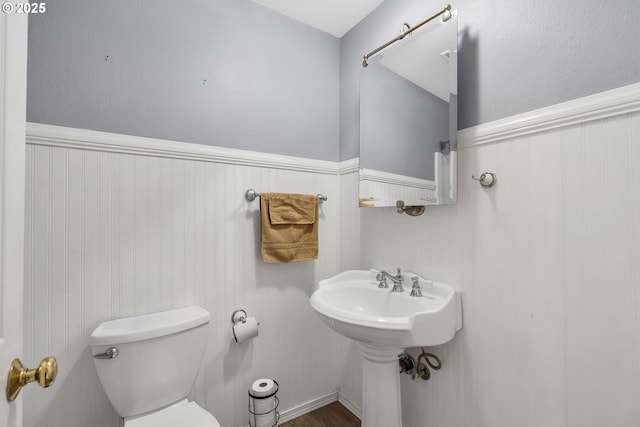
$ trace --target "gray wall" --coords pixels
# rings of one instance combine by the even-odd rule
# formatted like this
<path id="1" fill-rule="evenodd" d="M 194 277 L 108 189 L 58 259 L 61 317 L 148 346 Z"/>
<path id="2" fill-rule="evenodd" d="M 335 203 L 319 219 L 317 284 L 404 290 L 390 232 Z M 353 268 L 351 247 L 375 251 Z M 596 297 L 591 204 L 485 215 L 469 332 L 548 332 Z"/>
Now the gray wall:
<path id="1" fill-rule="evenodd" d="M 125 2 L 90 0 L 68 0 L 51 4 L 43 16 L 30 16 L 28 114 L 30 121 L 330 160 L 344 160 L 359 156 L 358 80 L 362 55 L 396 35 L 402 22 L 417 23 L 443 5 L 433 0 L 388 0 L 340 40 L 258 6 L 249 0 L 192 0 L 174 3 L 165 0 Z M 452 4 L 459 12 L 459 125 L 460 129 L 640 81 L 640 2 L 633 0 L 575 0 L 553 1 L 461 0 Z"/>
<path id="2" fill-rule="evenodd" d="M 416 178 L 435 180 L 434 153 L 440 150 L 440 141 L 449 140 L 449 124 L 450 104 L 376 62 L 372 62 L 366 69 L 361 69 L 360 115 L 361 125 L 360 131 L 363 144 L 360 145 L 360 167 L 393 173 Z"/>
<path id="3" fill-rule="evenodd" d="M 127 134 L 328 160 L 339 160 L 339 39 L 292 20 L 247 0 L 198 0 L 178 1 L 156 0 L 119 1 L 107 0 L 65 0 L 48 4 L 46 15 L 30 15 L 29 42 L 28 121 Z"/>
<path id="4" fill-rule="evenodd" d="M 460 0 L 452 3 L 453 8 L 459 10 L 459 130 L 468 127 L 600 92 L 640 81 L 640 3 L 636 0 L 565 0 L 561 1 L 495 0 Z M 343 160 L 358 156 L 358 76 L 363 54 L 396 36 L 403 21 L 414 25 L 442 7 L 442 2 L 431 0 L 387 0 L 341 39 L 341 92 L 340 153 Z"/>

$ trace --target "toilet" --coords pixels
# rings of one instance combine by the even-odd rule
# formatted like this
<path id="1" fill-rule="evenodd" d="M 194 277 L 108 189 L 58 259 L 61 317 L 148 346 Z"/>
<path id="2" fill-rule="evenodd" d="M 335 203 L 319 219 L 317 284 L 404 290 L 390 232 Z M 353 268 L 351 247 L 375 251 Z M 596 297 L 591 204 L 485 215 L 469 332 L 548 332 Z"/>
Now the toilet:
<path id="1" fill-rule="evenodd" d="M 107 396 L 117 413 L 124 418 L 124 427 L 173 427 L 182 425 L 193 427 L 221 427 L 215 417 L 196 403 L 188 401 L 187 397 L 193 387 L 202 362 L 207 338 L 207 327 L 211 317 L 208 311 L 198 306 L 194 306 L 145 315 L 108 321 L 101 324 L 91 333 L 90 344 L 98 376 Z"/>

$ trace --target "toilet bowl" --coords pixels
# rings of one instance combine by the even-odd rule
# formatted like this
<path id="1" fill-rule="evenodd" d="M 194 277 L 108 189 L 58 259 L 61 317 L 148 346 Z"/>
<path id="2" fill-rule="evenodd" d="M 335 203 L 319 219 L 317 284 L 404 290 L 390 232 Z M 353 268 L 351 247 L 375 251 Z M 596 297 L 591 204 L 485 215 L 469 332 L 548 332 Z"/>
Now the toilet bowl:
<path id="1" fill-rule="evenodd" d="M 132 417 L 125 420 L 125 426 L 130 427 L 184 426 L 205 427 L 221 427 L 215 417 L 194 402 L 188 402 L 186 399 L 161 410 L 148 414 L 137 417 Z"/>
<path id="2" fill-rule="evenodd" d="M 193 306 L 168 311 L 104 322 L 93 331 L 90 338 L 90 344 L 98 376 L 107 396 L 117 413 L 124 418 L 125 427 L 173 427 L 181 425 L 192 427 L 221 427 L 215 417 L 196 403 L 188 401 L 187 397 L 193 387 L 203 358 L 207 337 L 207 326 L 212 316 L 201 307 Z"/>

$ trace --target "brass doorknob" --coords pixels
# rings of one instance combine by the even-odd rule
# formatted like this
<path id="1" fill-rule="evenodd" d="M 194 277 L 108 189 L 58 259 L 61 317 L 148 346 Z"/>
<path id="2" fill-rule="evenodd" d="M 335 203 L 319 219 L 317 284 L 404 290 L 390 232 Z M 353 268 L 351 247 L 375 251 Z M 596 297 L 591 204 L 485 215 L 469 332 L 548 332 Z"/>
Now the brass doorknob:
<path id="1" fill-rule="evenodd" d="M 23 387 L 32 382 L 38 382 L 42 388 L 46 388 L 50 386 L 54 383 L 57 373 L 57 362 L 54 357 L 50 356 L 43 359 L 37 368 L 29 370 L 24 367 L 19 359 L 14 359 L 10 367 L 7 381 L 6 394 L 7 400 L 10 402 L 15 400 Z"/>

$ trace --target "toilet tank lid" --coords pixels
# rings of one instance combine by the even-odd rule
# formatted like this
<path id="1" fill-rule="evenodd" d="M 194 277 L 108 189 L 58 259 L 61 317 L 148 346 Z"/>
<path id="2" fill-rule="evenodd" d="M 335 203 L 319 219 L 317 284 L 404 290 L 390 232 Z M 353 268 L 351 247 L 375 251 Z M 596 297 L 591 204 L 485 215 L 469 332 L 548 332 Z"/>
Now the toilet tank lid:
<path id="1" fill-rule="evenodd" d="M 208 323 L 211 317 L 208 311 L 198 306 L 182 308 L 138 316 L 107 321 L 99 325 L 92 333 L 90 337 L 90 346 L 96 346 L 120 344 L 150 339 L 183 331 Z"/>

